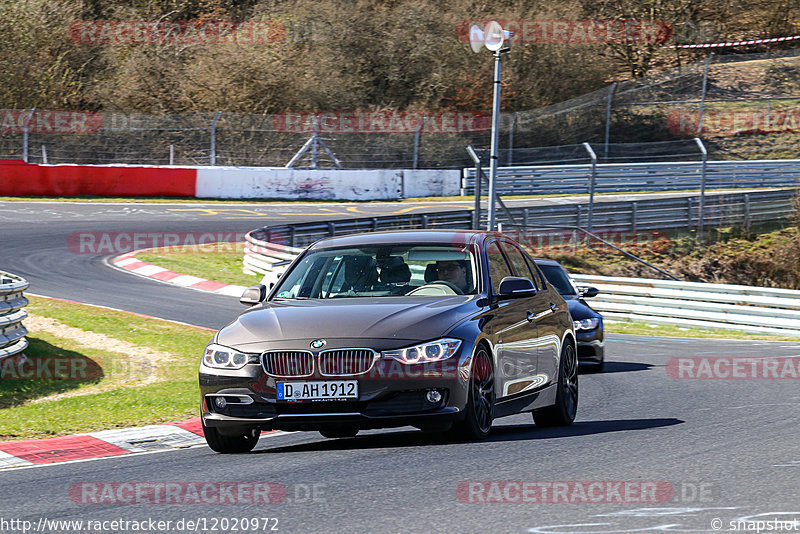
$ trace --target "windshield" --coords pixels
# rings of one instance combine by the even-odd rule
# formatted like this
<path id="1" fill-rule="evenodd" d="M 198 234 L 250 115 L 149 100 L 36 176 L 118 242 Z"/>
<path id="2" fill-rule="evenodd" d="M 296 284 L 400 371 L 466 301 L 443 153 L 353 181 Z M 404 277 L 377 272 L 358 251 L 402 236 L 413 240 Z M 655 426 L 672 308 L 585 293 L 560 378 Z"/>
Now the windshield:
<path id="1" fill-rule="evenodd" d="M 350 248 L 322 249 L 309 252 L 281 283 L 275 294 L 275 299 L 315 298 L 320 299 L 351 297 L 374 297 L 416 295 L 476 294 L 476 264 L 473 253 L 466 247 L 449 244 L 435 245 L 421 245 L 405 244 Z M 433 285 L 436 291 L 427 291 Z"/>
<path id="2" fill-rule="evenodd" d="M 565 271 L 562 267 L 556 265 L 538 264 L 539 268 L 540 268 L 550 284 L 552 284 L 561 295 L 568 296 L 578 295 L 575 287 Z"/>

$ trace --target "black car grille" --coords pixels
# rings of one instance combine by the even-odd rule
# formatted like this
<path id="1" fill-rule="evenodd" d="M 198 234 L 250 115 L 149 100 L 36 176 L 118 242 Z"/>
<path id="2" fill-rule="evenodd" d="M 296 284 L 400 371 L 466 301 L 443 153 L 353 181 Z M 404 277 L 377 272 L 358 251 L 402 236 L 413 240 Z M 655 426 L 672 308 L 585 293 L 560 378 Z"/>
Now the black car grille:
<path id="1" fill-rule="evenodd" d="M 266 373 L 274 376 L 287 377 L 303 377 L 312 375 L 314 371 L 314 358 L 311 352 L 303 351 L 271 351 L 262 354 L 262 365 Z"/>
<path id="2" fill-rule="evenodd" d="M 372 367 L 375 361 L 376 353 L 369 349 L 338 349 L 332 350 L 324 351 L 318 355 L 320 374 L 326 376 L 349 376 L 361 374 L 368 372 Z"/>

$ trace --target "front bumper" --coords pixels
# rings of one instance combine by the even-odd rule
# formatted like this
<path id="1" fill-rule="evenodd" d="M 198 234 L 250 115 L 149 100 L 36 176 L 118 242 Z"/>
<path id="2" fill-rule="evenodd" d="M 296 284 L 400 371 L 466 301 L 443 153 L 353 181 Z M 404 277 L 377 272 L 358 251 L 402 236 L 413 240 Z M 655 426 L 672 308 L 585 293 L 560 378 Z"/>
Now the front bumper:
<path id="1" fill-rule="evenodd" d="M 346 426 L 362 429 L 407 426 L 440 426 L 462 418 L 468 395 L 469 362 L 452 358 L 441 362 L 425 364 L 407 365 L 391 360 L 378 360 L 372 370 L 366 374 L 333 378 L 318 376 L 291 378 L 278 378 L 266 375 L 260 365 L 250 364 L 237 371 L 222 371 L 200 366 L 200 386 L 202 401 L 202 415 L 205 426 L 218 428 L 223 433 L 238 433 L 253 428 L 264 430 L 316 430 Z M 352 400 L 333 400 L 289 402 L 276 400 L 276 383 L 294 380 L 357 380 L 359 397 Z M 429 390 L 437 390 L 443 396 L 439 402 L 432 403 L 425 398 Z M 216 396 L 223 396 L 229 401 L 224 408 L 219 408 L 214 401 Z"/>
<path id="2" fill-rule="evenodd" d="M 578 358 L 580 363 L 600 363 L 604 361 L 604 344 L 603 333 L 601 328 L 590 330 L 584 330 L 576 331 L 577 346 Z"/>

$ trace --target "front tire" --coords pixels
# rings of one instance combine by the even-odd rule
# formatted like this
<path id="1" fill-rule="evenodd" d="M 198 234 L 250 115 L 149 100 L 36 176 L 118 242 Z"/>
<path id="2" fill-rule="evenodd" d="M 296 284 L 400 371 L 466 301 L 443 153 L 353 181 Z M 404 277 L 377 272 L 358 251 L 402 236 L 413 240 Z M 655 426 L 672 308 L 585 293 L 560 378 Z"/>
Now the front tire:
<path id="1" fill-rule="evenodd" d="M 532 415 L 536 426 L 546 427 L 567 426 L 572 424 L 576 415 L 578 403 L 578 363 L 576 350 L 572 342 L 568 341 L 563 344 L 559 366 L 559 374 L 555 404 L 546 408 L 532 411 Z"/>
<path id="2" fill-rule="evenodd" d="M 224 454 L 234 454 L 250 452 L 257 445 L 260 435 L 260 431 L 254 428 L 241 435 L 227 436 L 220 433 L 216 428 L 207 426 L 202 421 L 202 427 L 205 438 L 209 447 L 216 452 Z"/>
<path id="3" fill-rule="evenodd" d="M 485 348 L 481 346 L 477 351 L 473 359 L 470 376 L 468 399 L 465 409 L 465 419 L 454 424 L 452 431 L 457 437 L 472 440 L 479 440 L 487 438 L 491 429 L 493 418 L 493 410 L 495 398 L 493 369 L 491 360 Z"/>

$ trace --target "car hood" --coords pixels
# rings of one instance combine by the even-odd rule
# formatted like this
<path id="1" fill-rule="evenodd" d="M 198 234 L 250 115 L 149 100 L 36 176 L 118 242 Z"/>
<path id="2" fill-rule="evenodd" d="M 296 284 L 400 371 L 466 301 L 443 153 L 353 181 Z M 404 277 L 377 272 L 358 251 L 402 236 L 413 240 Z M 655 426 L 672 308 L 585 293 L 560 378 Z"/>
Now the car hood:
<path id="1" fill-rule="evenodd" d="M 326 348 L 333 348 L 340 343 L 330 342 L 337 339 L 352 341 L 360 339 L 380 340 L 395 340 L 388 345 L 400 346 L 409 341 L 425 341 L 439 338 L 456 325 L 476 312 L 478 308 L 475 296 L 454 296 L 443 299 L 432 299 L 428 297 L 398 297 L 291 300 L 269 302 L 244 313 L 233 323 L 219 331 L 217 342 L 227 346 L 261 350 L 271 347 L 279 348 L 285 342 L 322 338 L 329 342 Z"/>
<path id="2" fill-rule="evenodd" d="M 597 317 L 601 317 L 601 315 L 592 309 L 586 302 L 575 296 L 563 296 L 568 305 L 571 316 L 575 320 L 579 320 Z"/>

